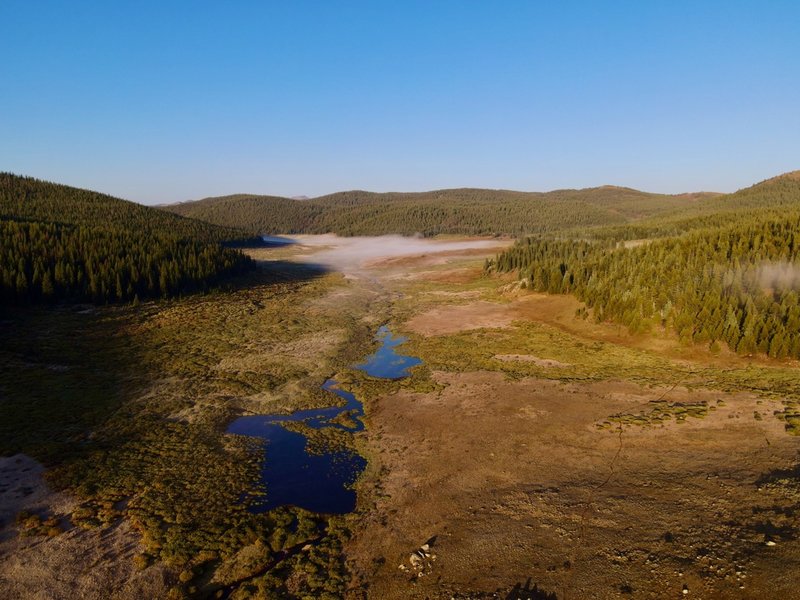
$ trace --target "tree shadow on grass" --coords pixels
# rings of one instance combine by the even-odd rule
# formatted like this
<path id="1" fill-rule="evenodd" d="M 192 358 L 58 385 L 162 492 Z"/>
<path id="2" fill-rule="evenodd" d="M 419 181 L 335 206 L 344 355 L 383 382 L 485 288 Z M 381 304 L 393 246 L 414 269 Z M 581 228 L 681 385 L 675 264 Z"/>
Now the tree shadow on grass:
<path id="1" fill-rule="evenodd" d="M 305 281 L 321 277 L 332 271 L 321 264 L 311 263 L 303 263 L 281 260 L 259 262 L 258 268 L 262 276 L 270 282 L 296 282 Z"/>
<path id="2" fill-rule="evenodd" d="M 771 496 L 774 501 L 769 505 L 752 506 L 753 522 L 749 525 L 749 529 L 763 536 L 767 543 L 773 542 L 778 539 L 788 541 L 797 539 L 800 534 L 800 529 L 797 525 L 797 514 L 800 509 L 800 505 L 797 501 L 800 496 L 800 462 L 791 467 L 783 469 L 776 469 L 765 473 L 754 482 L 759 490 L 766 487 L 778 492 L 778 496 Z"/>
<path id="3" fill-rule="evenodd" d="M 776 469 L 763 474 L 755 482 L 756 485 L 760 487 L 765 485 L 778 483 L 789 484 L 793 483 L 796 485 L 800 486 L 800 461 L 792 467 L 784 469 Z"/>
<path id="4" fill-rule="evenodd" d="M 255 269 L 226 281 L 220 287 L 225 291 L 235 291 L 259 285 L 282 283 L 288 284 L 300 283 L 317 279 L 331 272 L 328 268 L 322 265 L 313 263 L 303 263 L 284 260 L 259 260 Z"/>
<path id="5" fill-rule="evenodd" d="M 504 596 L 504 600 L 558 600 L 558 596 L 553 592 L 547 592 L 546 590 L 539 588 L 537 584 L 532 584 L 532 579 L 529 577 L 525 583 L 519 582 Z"/>
<path id="6" fill-rule="evenodd" d="M 255 290 L 242 305 L 251 310 L 259 309 L 270 303 L 274 294 L 292 293 L 284 286 L 301 285 L 324 276 L 329 271 L 320 265 L 277 260 L 260 263 L 258 268 L 226 280 L 204 292 L 188 292 L 176 299 L 147 301 L 139 307 L 128 303 L 105 307 L 88 304 L 68 304 L 49 306 L 16 307 L 0 314 L 0 363 L 5 364 L 0 376 L 0 456 L 22 452 L 32 456 L 49 467 L 72 460 L 97 445 L 90 439 L 122 405 L 141 394 L 150 382 L 141 376 L 142 353 L 152 350 L 129 332 L 137 322 L 146 322 L 167 306 L 184 307 L 189 324 L 193 298 L 240 291 Z"/>

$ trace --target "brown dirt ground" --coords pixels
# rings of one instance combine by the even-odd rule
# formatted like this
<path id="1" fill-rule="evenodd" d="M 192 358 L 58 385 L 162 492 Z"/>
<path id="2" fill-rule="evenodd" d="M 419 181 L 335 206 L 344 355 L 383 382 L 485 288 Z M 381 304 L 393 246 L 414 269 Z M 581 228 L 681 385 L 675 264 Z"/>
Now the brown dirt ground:
<path id="1" fill-rule="evenodd" d="M 434 308 L 424 313 L 411 318 L 406 324 L 406 329 L 421 335 L 443 335 L 473 329 L 507 327 L 520 317 L 506 305 L 485 301 L 478 301 L 461 305 L 448 305 Z"/>
<path id="2" fill-rule="evenodd" d="M 477 301 L 473 303 L 440 306 L 416 315 L 405 324 L 409 331 L 425 336 L 449 334 L 470 329 L 497 327 L 510 327 L 516 320 L 531 320 L 554 326 L 568 333 L 586 338 L 660 353 L 667 358 L 700 361 L 717 366 L 745 366 L 749 364 L 777 364 L 775 360 L 760 356 L 739 356 L 725 348 L 714 355 L 701 345 L 682 345 L 674 333 L 660 328 L 644 334 L 630 334 L 626 328 L 612 323 L 596 323 L 591 319 L 577 319 L 574 312 L 584 305 L 571 295 L 552 295 L 516 290 L 506 294 L 505 302 Z M 786 359 L 781 363 L 800 367 L 799 361 Z M 446 271 L 440 275 L 446 278 Z"/>
<path id="3" fill-rule="evenodd" d="M 436 373 L 432 376 L 444 389 L 424 394 L 404 390 L 368 404 L 366 442 L 372 463 L 359 484 L 360 522 L 347 553 L 354 573 L 354 597 L 383 598 L 525 598 L 555 600 L 599 598 L 799 598 L 800 549 L 797 495 L 764 483 L 769 478 L 797 471 L 799 439 L 786 435 L 780 420 L 753 420 L 753 410 L 772 412 L 781 403 L 749 395 L 700 390 L 646 388 L 630 382 L 568 383 L 530 378 L 512 382 L 496 372 Z M 509 327 L 515 320 L 535 319 L 582 337 L 659 352 L 666 357 L 738 366 L 762 361 L 725 352 L 715 355 L 702 348 L 681 346 L 667 331 L 633 336 L 620 327 L 574 318 L 580 303 L 572 297 L 529 293 L 510 286 L 504 302 L 477 301 L 437 306 L 412 316 L 401 329 L 426 337 L 485 327 Z M 597 429 L 596 423 L 615 413 L 645 411 L 647 402 L 663 397 L 671 402 L 726 401 L 706 417 L 652 428 Z M 463 266 L 451 270 L 408 273 L 406 279 L 468 283 Z M 422 577 L 416 575 L 410 554 L 430 539 L 434 559 L 423 560 Z M 405 259 L 404 267 L 427 266 Z"/>
<path id="4" fill-rule="evenodd" d="M 369 439 L 378 467 L 360 484 L 372 504 L 349 552 L 360 578 L 369 584 L 369 598 L 428 598 L 473 597 L 498 590 L 501 598 L 516 585 L 530 581 L 559 598 L 680 597 L 685 584 L 694 598 L 796 598 L 800 554 L 797 542 L 777 537 L 775 547 L 765 545 L 770 525 L 779 528 L 792 523 L 792 501 L 755 484 L 765 473 L 795 464 L 798 442 L 786 435 L 777 419 L 752 420 L 756 397 L 741 394 L 726 397 L 726 405 L 705 418 L 655 429 L 627 429 L 622 433 L 597 430 L 593 424 L 610 414 L 639 407 L 666 392 L 616 381 L 580 385 L 533 379 L 509 381 L 497 373 L 434 373 L 435 380 L 447 386 L 442 392 L 423 394 L 400 392 L 369 405 Z M 433 536 L 435 559 L 420 579 L 409 572 L 409 554 Z M 717 399 L 720 393 L 676 390 L 667 395 L 671 401 Z"/>
<path id="5" fill-rule="evenodd" d="M 142 551 L 138 534 L 123 520 L 110 528 L 87 530 L 70 525 L 67 516 L 75 506 L 74 500 L 65 495 L 51 491 L 42 478 L 44 467 L 29 457 L 20 454 L 0 459 L 0 599 L 49 599 L 72 598 L 84 600 L 103 600 L 121 598 L 164 598 L 169 586 L 169 574 L 162 565 L 152 565 L 141 571 L 134 567 L 133 556 Z M 41 515 L 58 517 L 66 531 L 55 537 L 36 536 L 22 537 L 13 519 L 22 510 Z"/>
<path id="6" fill-rule="evenodd" d="M 799 440 L 786 435 L 777 419 L 754 420 L 755 396 L 682 389 L 651 389 L 620 381 L 580 384 L 530 378 L 513 381 L 491 372 L 435 373 L 433 377 L 443 388 L 431 393 L 398 392 L 367 404 L 364 440 L 371 461 L 368 471 L 358 484 L 360 505 L 347 555 L 354 574 L 354 597 L 385 598 L 518 598 L 569 600 L 595 598 L 799 598 L 800 545 L 797 539 L 799 500 L 761 482 L 766 475 L 797 469 Z M 137 535 L 123 523 L 106 530 L 71 529 L 53 539 L 18 537 L 10 518 L 23 509 L 65 516 L 73 501 L 48 490 L 41 478 L 41 467 L 24 457 L 11 457 L 0 462 L 0 520 L 0 598 L 164 598 L 170 574 L 157 564 L 136 572 L 132 558 L 139 550 Z M 575 299 L 509 291 L 508 301 L 439 306 L 411 318 L 403 327 L 419 335 L 439 335 L 472 328 L 507 326 L 519 319 L 539 319 L 578 336 L 660 351 L 668 356 L 739 364 L 750 359 L 683 348 L 670 335 L 631 336 L 619 328 L 575 319 Z M 595 423 L 619 411 L 637 411 L 666 392 L 668 401 L 726 400 L 724 405 L 706 417 L 652 429 L 598 430 Z M 411 273 L 412 268 L 438 267 L 465 254 L 446 257 L 428 255 L 381 264 L 375 271 L 390 296 L 396 275 L 450 284 L 469 283 L 481 272 L 479 267 Z M 423 577 L 413 576 L 409 555 L 429 539 L 436 559 L 425 561 Z M 772 411 L 779 403 L 765 399 L 759 410 Z"/>

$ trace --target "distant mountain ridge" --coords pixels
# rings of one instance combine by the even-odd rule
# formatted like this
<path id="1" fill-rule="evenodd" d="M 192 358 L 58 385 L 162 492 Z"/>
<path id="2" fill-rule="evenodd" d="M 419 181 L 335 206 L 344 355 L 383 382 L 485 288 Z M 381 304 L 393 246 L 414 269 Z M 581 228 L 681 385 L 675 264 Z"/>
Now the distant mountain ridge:
<path id="1" fill-rule="evenodd" d="M 161 207 L 167 211 L 224 226 L 233 227 L 260 234 L 293 233 L 335 233 L 341 235 L 421 234 L 522 235 L 602 227 L 624 227 L 635 223 L 652 228 L 667 222 L 675 223 L 739 210 L 772 207 L 797 201 L 790 185 L 800 177 L 800 170 L 772 178 L 730 194 L 703 191 L 670 195 L 645 192 L 627 187 L 607 185 L 582 189 L 564 189 L 542 192 L 465 188 L 444 189 L 425 192 L 390 192 L 380 193 L 358 190 L 339 192 L 301 201 L 283 197 L 242 194 L 207 198 Z"/>
<path id="2" fill-rule="evenodd" d="M 425 235 L 447 234 L 512 235 L 560 230 L 569 227 L 622 224 L 689 205 L 695 200 L 694 195 L 668 195 L 643 192 L 629 188 L 604 186 L 597 188 L 556 190 L 548 192 L 526 192 L 469 188 L 444 189 L 425 192 L 394 192 L 380 193 L 357 190 L 339 192 L 301 201 L 282 197 L 239 194 L 210 198 L 161 207 L 174 213 L 229 227 L 234 227 L 255 233 L 336 233 L 342 235 L 420 234 Z"/>

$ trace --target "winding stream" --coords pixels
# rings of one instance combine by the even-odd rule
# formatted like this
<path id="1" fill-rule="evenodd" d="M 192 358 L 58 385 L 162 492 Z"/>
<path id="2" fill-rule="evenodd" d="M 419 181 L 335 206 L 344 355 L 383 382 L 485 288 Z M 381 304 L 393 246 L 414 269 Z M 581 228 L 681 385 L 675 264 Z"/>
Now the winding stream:
<path id="1" fill-rule="evenodd" d="M 333 451 L 320 454 L 309 454 L 306 450 L 307 437 L 302 434 L 285 428 L 281 423 L 300 422 L 314 429 L 331 427 L 354 433 L 363 430 L 363 405 L 352 393 L 340 388 L 335 380 L 329 378 L 321 387 L 345 400 L 345 405 L 316 409 L 300 410 L 288 415 L 255 415 L 236 418 L 228 428 L 227 432 L 264 439 L 265 458 L 261 470 L 261 483 L 266 490 L 265 498 L 250 509 L 256 512 L 265 512 L 281 506 L 292 505 L 318 513 L 335 514 L 350 513 L 356 506 L 356 493 L 351 487 L 366 465 L 365 459 L 356 453 L 349 451 Z M 355 367 L 373 377 L 395 379 L 407 376 L 410 368 L 422 363 L 419 358 L 401 355 L 394 350 L 407 339 L 392 335 L 386 326 L 381 326 L 375 337 L 381 344 L 377 351 Z M 346 412 L 353 424 L 347 425 L 334 421 Z"/>

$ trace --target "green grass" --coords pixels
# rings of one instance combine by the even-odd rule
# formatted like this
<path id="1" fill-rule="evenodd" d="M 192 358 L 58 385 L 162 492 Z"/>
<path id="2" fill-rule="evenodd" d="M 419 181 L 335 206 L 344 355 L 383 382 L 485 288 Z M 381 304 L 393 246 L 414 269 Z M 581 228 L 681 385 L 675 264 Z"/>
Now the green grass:
<path id="1" fill-rule="evenodd" d="M 784 409 L 781 411 L 776 411 L 775 416 L 784 422 L 786 431 L 792 435 L 800 435 L 800 403 L 796 400 L 788 400 L 784 402 Z"/>

